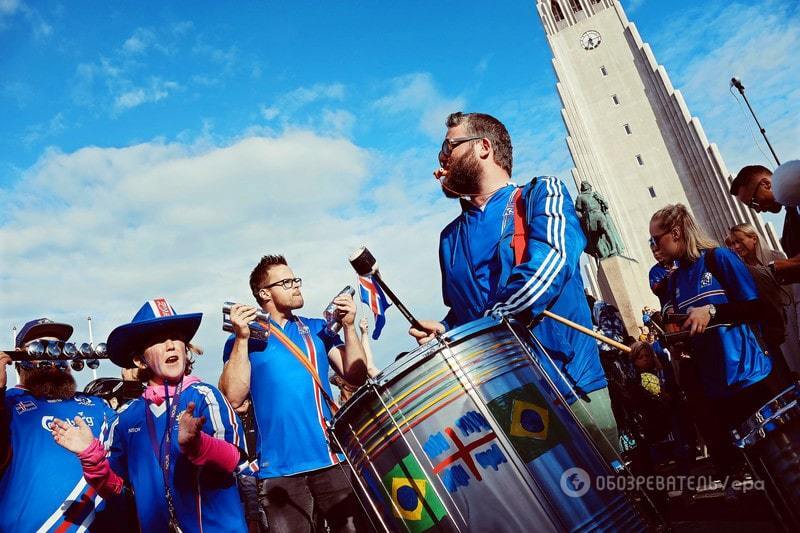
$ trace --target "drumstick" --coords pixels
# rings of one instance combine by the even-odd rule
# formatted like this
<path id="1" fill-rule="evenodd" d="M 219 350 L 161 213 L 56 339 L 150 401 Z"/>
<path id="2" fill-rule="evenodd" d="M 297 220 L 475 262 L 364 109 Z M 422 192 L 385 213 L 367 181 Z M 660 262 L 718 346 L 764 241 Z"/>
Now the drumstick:
<path id="1" fill-rule="evenodd" d="M 547 310 L 543 310 L 543 315 L 555 320 L 565 325 L 603 342 L 620 350 L 626 353 L 631 353 L 631 348 L 592 330 L 569 320 L 559 315 L 553 313 Z"/>

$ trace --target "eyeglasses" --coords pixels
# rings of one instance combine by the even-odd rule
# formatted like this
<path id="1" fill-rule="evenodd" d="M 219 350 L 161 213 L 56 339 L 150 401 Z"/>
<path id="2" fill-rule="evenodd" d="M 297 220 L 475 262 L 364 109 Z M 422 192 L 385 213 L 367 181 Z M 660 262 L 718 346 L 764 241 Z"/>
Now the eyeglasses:
<path id="1" fill-rule="evenodd" d="M 658 249 L 660 246 L 660 241 L 663 237 L 671 232 L 671 229 L 658 235 L 649 237 L 648 242 L 651 249 Z"/>
<path id="2" fill-rule="evenodd" d="M 302 286 L 302 278 L 287 278 L 261 288 L 266 289 L 276 286 L 280 285 L 284 290 L 289 290 L 296 287 L 299 288 Z"/>
<path id="3" fill-rule="evenodd" d="M 445 138 L 442 144 L 440 152 L 440 157 L 442 156 L 446 158 L 450 156 L 455 148 L 460 145 L 466 142 L 476 140 L 484 138 L 480 136 L 473 136 L 471 137 L 467 137 Z"/>

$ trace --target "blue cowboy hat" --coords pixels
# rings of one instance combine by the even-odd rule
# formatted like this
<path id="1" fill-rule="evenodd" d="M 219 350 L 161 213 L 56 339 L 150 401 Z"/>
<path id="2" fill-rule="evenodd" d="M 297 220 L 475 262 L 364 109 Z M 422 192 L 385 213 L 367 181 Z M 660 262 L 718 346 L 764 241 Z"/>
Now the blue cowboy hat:
<path id="1" fill-rule="evenodd" d="M 112 331 L 107 340 L 107 347 L 110 361 L 123 368 L 131 368 L 135 366 L 133 361 L 134 355 L 139 354 L 151 344 L 151 340 L 165 333 L 171 333 L 188 343 L 198 330 L 202 317 L 202 313 L 177 314 L 165 298 L 158 298 L 146 302 L 139 310 L 130 323 L 119 326 Z"/>

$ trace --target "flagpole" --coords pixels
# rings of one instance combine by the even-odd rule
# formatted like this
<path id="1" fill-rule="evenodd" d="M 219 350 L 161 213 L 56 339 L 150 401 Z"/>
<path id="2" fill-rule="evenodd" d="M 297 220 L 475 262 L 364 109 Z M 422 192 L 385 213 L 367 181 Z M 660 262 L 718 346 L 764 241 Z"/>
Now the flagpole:
<path id="1" fill-rule="evenodd" d="M 93 349 L 94 348 L 92 328 L 92 317 L 88 315 L 87 319 L 88 323 L 88 328 L 89 342 Z M 96 369 L 92 369 L 93 376 L 93 380 L 97 380 L 97 371 Z"/>
<path id="2" fill-rule="evenodd" d="M 12 341 L 11 345 L 15 350 L 17 348 L 16 344 L 17 328 L 18 327 L 14 326 L 12 328 Z M 15 383 L 17 386 L 20 382 L 19 372 L 18 371 L 16 365 L 14 365 Z"/>

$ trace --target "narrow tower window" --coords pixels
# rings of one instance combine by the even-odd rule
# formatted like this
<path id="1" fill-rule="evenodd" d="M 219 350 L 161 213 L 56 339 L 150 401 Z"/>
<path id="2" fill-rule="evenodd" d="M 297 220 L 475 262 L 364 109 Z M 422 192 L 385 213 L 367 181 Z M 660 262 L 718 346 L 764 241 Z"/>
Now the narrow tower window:
<path id="1" fill-rule="evenodd" d="M 608 74 L 607 70 L 605 66 L 601 66 L 600 69 L 603 76 L 607 76 Z"/>
<path id="2" fill-rule="evenodd" d="M 554 18 L 556 22 L 562 21 L 565 18 L 560 6 L 556 0 L 551 0 L 551 10 Z"/>
<path id="3" fill-rule="evenodd" d="M 627 135 L 631 135 L 633 133 L 629 124 L 624 124 L 624 129 Z"/>
<path id="4" fill-rule="evenodd" d="M 571 7 L 573 12 L 576 13 L 580 11 L 582 11 L 582 6 L 580 5 L 579 0 L 569 0 L 570 6 Z"/>
<path id="5" fill-rule="evenodd" d="M 651 198 L 656 198 L 656 194 L 655 190 L 653 186 L 650 186 L 648 189 L 651 196 Z"/>
<path id="6" fill-rule="evenodd" d="M 637 162 L 640 166 L 644 166 L 644 162 L 642 157 L 641 154 L 637 154 L 636 156 L 636 160 Z"/>
<path id="7" fill-rule="evenodd" d="M 620 103 L 620 101 L 617 95 L 615 94 L 613 95 L 612 96 L 612 100 L 615 105 L 619 105 Z"/>

